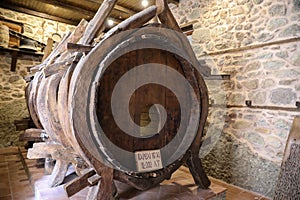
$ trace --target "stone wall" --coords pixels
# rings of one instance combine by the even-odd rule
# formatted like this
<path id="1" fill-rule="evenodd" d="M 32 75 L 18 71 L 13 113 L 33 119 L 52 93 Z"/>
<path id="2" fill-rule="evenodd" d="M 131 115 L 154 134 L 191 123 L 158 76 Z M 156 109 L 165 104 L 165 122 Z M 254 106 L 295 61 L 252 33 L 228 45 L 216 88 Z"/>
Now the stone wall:
<path id="1" fill-rule="evenodd" d="M 11 65 L 10 67 L 11 59 L 11 54 L 7 52 L 2 52 L 1 50 L 0 55 L 0 148 L 3 147 L 22 145 L 19 141 L 19 135 L 22 131 L 16 131 L 16 128 L 14 124 L 14 120 L 22 119 L 29 116 L 26 105 L 25 98 L 25 90 L 26 82 L 22 79 L 28 74 L 27 69 L 28 66 L 32 66 L 39 63 L 40 58 L 31 56 L 19 56 L 17 62 L 17 67 L 15 72 L 11 71 Z"/>
<path id="2" fill-rule="evenodd" d="M 21 132 L 16 130 L 14 123 L 14 120 L 19 120 L 26 117 L 29 117 L 24 96 L 26 83 L 23 78 L 28 75 L 27 67 L 33 66 L 40 63 L 41 57 L 26 55 L 19 55 L 18 57 L 16 71 L 10 71 L 11 57 L 11 53 L 1 50 L 0 53 L 0 148 L 10 146 L 23 145 L 19 141 L 19 136 Z M 0 8 L 0 15 L 6 18 L 24 23 L 24 34 L 41 42 L 46 43 L 48 38 L 54 33 L 57 32 L 62 36 L 66 33 L 73 30 L 74 26 L 69 25 L 24 14 L 5 9 Z"/>
<path id="3" fill-rule="evenodd" d="M 291 110 L 287 108 L 295 108 L 296 101 L 300 101 L 300 0 L 227 0 L 223 1 L 217 0 L 208 1 L 202 0 L 181 0 L 179 6 L 171 8 L 177 20 L 181 25 L 192 22 L 194 31 L 191 37 L 192 46 L 199 60 L 204 60 L 212 70 L 212 75 L 230 75 L 230 80 L 206 80 L 210 96 L 211 106 L 207 126 L 207 134 L 201 152 L 204 165 L 209 175 L 270 197 L 272 197 L 279 172 L 286 141 L 294 116 L 300 115 L 299 110 Z M 258 108 L 250 108 L 245 105 L 245 100 L 251 100 L 253 105 Z"/>
<path id="4" fill-rule="evenodd" d="M 0 8 L 0 16 L 2 16 L 8 19 L 23 23 L 25 25 L 23 26 L 24 34 L 27 36 L 45 44 L 46 44 L 49 37 L 52 37 L 52 34 L 57 33 L 61 36 L 65 36 L 63 35 L 74 30 L 75 26 L 62 23 L 55 21 L 33 16 L 31 15 L 25 14 L 18 12 L 13 11 L 6 9 Z"/>

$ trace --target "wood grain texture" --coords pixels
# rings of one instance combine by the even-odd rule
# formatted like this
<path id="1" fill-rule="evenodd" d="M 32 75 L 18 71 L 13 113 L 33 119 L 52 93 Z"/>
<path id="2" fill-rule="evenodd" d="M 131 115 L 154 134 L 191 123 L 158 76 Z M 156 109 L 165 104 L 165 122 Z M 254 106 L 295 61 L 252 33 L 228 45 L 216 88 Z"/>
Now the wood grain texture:
<path id="1" fill-rule="evenodd" d="M 102 32 L 103 31 L 105 27 L 104 25 L 108 16 L 113 8 L 117 1 L 118 0 L 104 0 L 101 4 L 100 8 L 98 10 L 91 21 L 89 23 L 84 34 L 79 43 L 82 44 L 90 44 L 95 37 L 98 32 Z"/>

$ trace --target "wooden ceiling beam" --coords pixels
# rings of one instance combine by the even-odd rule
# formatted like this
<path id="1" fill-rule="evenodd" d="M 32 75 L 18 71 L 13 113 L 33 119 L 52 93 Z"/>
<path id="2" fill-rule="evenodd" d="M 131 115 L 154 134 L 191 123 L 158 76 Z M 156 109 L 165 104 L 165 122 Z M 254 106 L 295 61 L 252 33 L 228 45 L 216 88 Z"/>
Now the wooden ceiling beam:
<path id="1" fill-rule="evenodd" d="M 114 8 L 114 9 L 128 14 L 133 15 L 137 13 L 137 11 L 130 9 L 126 7 L 122 6 L 118 4 L 116 4 Z M 85 0 L 99 5 L 104 1 L 102 0 L 98 0 L 100 1 L 94 0 Z"/>
<path id="2" fill-rule="evenodd" d="M 125 7 L 121 6 L 117 4 L 116 4 L 114 8 L 115 8 L 115 9 L 128 14 L 133 15 L 137 13 L 137 12 Z"/>
<path id="3" fill-rule="evenodd" d="M 176 5 L 179 5 L 179 0 L 168 0 L 168 3 L 172 3 Z"/>
<path id="4" fill-rule="evenodd" d="M 29 9 L 15 5 L 10 4 L 10 2 L 7 2 L 7 3 L 3 3 L 0 7 L 15 11 L 24 13 L 35 16 L 51 20 L 72 25 L 77 25 L 78 23 L 77 21 L 71 20 L 70 20 L 63 18 L 51 15 L 39 12 Z M 5 2 L 5 0 L 3 1 Z"/>
<path id="5" fill-rule="evenodd" d="M 50 5 L 59 7 L 73 11 L 78 12 L 81 14 L 85 15 L 90 19 L 94 16 L 97 10 L 95 12 L 84 9 L 74 5 L 70 5 L 65 3 L 63 3 L 57 0 L 38 0 L 38 1 L 46 4 L 50 4 Z M 116 18 L 110 16 L 109 18 L 111 18 L 114 22 L 119 23 L 123 21 Z"/>
<path id="6" fill-rule="evenodd" d="M 95 12 L 90 11 L 79 7 L 77 6 L 70 5 L 65 3 L 63 3 L 57 0 L 37 0 L 40 2 L 51 5 L 55 7 L 58 7 L 80 13 L 87 16 L 89 18 L 93 17 L 95 13 Z"/>
<path id="7" fill-rule="evenodd" d="M 71 20 L 53 15 L 48 14 L 25 8 L 19 5 L 12 4 L 9 0 L 3 0 L 4 3 L 0 5 L 0 7 L 15 11 L 20 12 L 31 15 L 55 21 L 72 25 L 78 25 L 79 21 L 75 20 Z M 108 17 L 111 19 L 117 24 L 121 22 L 122 20 L 112 17 Z M 93 17 L 95 13 L 93 12 L 90 13 L 90 18 L 92 18 Z M 80 13 L 84 14 L 81 12 L 80 12 Z"/>

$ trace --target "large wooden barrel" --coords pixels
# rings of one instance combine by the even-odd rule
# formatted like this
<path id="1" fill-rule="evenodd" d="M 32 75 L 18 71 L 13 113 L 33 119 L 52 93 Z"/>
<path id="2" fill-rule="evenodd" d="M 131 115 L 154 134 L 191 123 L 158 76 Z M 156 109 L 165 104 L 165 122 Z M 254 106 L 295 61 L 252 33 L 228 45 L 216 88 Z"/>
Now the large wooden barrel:
<path id="1" fill-rule="evenodd" d="M 123 32 L 101 42 L 83 59 L 79 62 L 72 74 L 68 94 L 68 104 L 64 113 L 68 113 L 69 135 L 76 141 L 92 163 L 96 160 L 115 169 L 127 174 L 141 174 L 156 171 L 156 176 L 165 174 L 168 168 L 175 170 L 174 166 L 179 167 L 186 158 L 190 150 L 199 151 L 204 123 L 207 115 L 207 92 L 205 84 L 198 71 L 199 65 L 195 57 L 186 37 L 181 33 L 167 29 L 159 25 L 150 25 L 140 29 Z M 137 164 L 139 155 L 145 155 L 150 152 L 159 152 L 162 164 L 160 168 L 146 167 L 142 169 Z M 116 117 L 116 113 L 123 112 L 129 116 Z M 152 127 L 140 127 L 152 123 Z M 123 121 L 117 123 L 117 119 Z M 124 124 L 129 126 L 124 128 Z M 153 121 L 148 120 L 152 117 Z"/>
<path id="2" fill-rule="evenodd" d="M 200 72 L 201 67 L 194 54 L 189 42 L 184 34 L 168 28 L 162 24 L 149 24 L 140 28 L 123 31 L 116 29 L 107 34 L 86 56 L 79 53 L 63 55 L 56 62 L 67 66 L 65 71 L 47 77 L 42 70 L 37 72 L 28 88 L 28 101 L 30 113 L 38 127 L 44 128 L 53 142 L 62 144 L 65 148 L 72 148 L 90 166 L 94 168 L 99 175 L 105 175 L 105 169 L 114 169 L 114 178 L 127 183 L 140 190 L 146 189 L 170 177 L 173 172 L 187 161 L 196 183 L 204 188 L 209 187 L 209 182 L 202 168 L 198 155 L 201 144 L 201 139 L 208 111 L 208 100 L 207 89 Z M 66 58 L 67 62 L 62 62 L 62 58 Z M 70 58 L 74 58 L 73 62 L 69 63 Z M 155 13 L 155 6 L 151 12 Z"/>
<path id="3" fill-rule="evenodd" d="M 208 112 L 208 96 L 206 86 L 200 73 L 201 67 L 197 60 L 188 40 L 177 24 L 169 8 L 166 0 L 157 0 L 156 5 L 151 6 L 121 23 L 107 33 L 87 54 L 78 52 L 73 53 L 65 51 L 68 42 L 77 43 L 79 50 L 86 49 L 104 23 L 102 16 L 107 16 L 116 1 L 109 0 L 104 2 L 91 22 L 82 35 L 83 26 L 78 28 L 71 34 L 65 37 L 59 45 L 41 65 L 34 67 L 38 71 L 29 86 L 27 94 L 30 113 L 37 127 L 44 128 L 50 138 L 49 147 L 57 148 L 51 154 L 73 154 L 59 157 L 55 169 L 57 179 L 53 178 L 53 186 L 61 183 L 69 163 L 80 156 L 101 178 L 97 199 L 110 199 L 114 196 L 113 178 L 124 182 L 140 190 L 145 190 L 171 177 L 172 173 L 184 163 L 188 165 L 196 184 L 203 188 L 208 188 L 210 183 L 202 168 L 199 153 L 204 127 Z M 143 25 L 155 16 L 163 23 Z M 87 183 L 88 172 L 77 181 Z M 94 193 L 92 188 L 89 193 Z"/>

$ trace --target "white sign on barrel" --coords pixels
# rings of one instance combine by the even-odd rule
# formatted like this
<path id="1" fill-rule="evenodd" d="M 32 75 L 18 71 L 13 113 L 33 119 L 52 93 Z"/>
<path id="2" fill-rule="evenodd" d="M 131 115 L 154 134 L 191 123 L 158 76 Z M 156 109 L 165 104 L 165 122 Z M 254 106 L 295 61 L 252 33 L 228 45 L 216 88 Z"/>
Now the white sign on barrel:
<path id="1" fill-rule="evenodd" d="M 140 172 L 147 172 L 156 170 L 161 169 L 163 168 L 162 163 L 160 150 L 150 150 L 148 151 L 139 151 L 135 152 L 135 158 L 137 166 L 137 170 Z"/>

